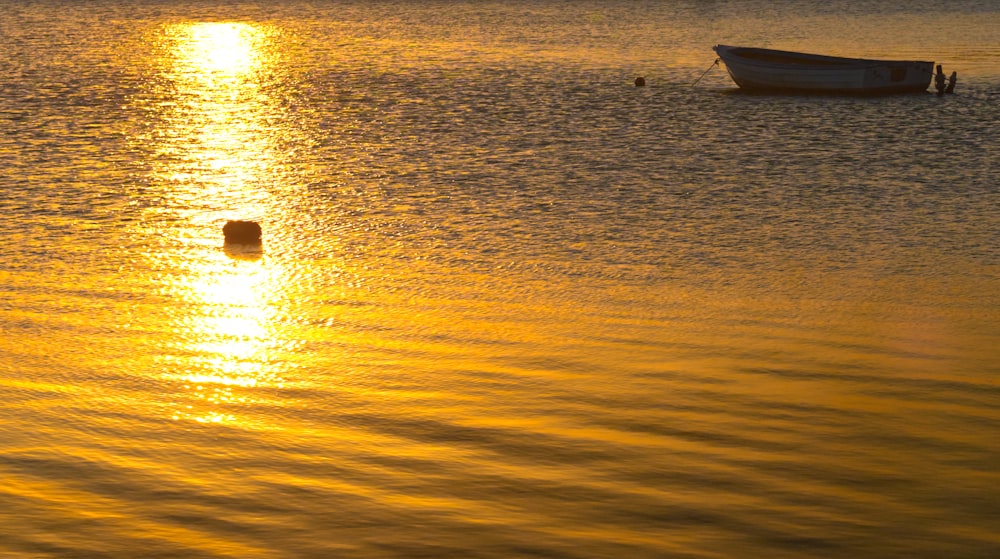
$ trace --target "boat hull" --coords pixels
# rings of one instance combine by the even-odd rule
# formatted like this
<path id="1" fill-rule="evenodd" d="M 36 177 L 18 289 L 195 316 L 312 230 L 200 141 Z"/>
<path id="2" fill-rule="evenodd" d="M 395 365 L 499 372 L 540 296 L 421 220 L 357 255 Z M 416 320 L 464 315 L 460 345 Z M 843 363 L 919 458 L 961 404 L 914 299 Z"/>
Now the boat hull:
<path id="1" fill-rule="evenodd" d="M 724 63 L 732 79 L 740 88 L 750 91 L 774 92 L 779 91 L 809 93 L 877 95 L 922 92 L 928 89 L 933 73 L 933 62 L 873 60 L 836 57 L 756 48 L 718 45 L 713 48 Z"/>

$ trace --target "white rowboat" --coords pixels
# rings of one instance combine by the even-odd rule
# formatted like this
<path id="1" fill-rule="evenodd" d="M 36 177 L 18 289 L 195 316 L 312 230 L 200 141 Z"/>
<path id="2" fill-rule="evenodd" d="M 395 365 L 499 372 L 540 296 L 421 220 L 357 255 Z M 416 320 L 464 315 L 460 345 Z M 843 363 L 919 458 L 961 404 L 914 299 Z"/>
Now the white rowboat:
<path id="1" fill-rule="evenodd" d="M 926 91 L 933 76 L 933 62 L 876 60 L 838 57 L 759 48 L 718 45 L 713 48 L 725 65 L 730 76 L 740 88 L 753 91 L 783 91 L 807 93 L 826 93 L 871 95 L 918 92 Z"/>

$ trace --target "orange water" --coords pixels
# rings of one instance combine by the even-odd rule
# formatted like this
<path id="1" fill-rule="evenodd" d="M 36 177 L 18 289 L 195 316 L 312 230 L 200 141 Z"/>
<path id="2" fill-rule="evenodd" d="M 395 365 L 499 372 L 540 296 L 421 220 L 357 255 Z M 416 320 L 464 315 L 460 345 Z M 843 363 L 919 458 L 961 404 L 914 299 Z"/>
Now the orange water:
<path id="1" fill-rule="evenodd" d="M 1000 438 L 1000 176 L 997 171 L 1000 14 L 991 3 L 609 2 L 131 3 L 0 2 L 0 402 L 0 557 L 995 557 L 1000 552 L 997 442 Z M 847 55 L 935 60 L 960 73 L 958 95 L 861 98 L 742 96 L 718 68 L 690 86 L 712 64 L 715 43 L 748 44 Z M 262 248 L 223 247 L 221 228 L 227 219 L 258 219 L 265 230 Z"/>

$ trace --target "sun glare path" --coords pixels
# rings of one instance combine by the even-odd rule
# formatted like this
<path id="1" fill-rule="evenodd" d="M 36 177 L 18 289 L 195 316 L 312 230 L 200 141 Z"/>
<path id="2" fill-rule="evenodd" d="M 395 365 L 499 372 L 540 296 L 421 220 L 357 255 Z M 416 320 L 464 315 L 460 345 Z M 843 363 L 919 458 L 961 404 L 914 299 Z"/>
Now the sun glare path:
<path id="1" fill-rule="evenodd" d="M 166 190 L 168 202 L 187 224 L 176 231 L 184 243 L 201 247 L 175 254 L 175 269 L 184 271 L 171 282 L 170 290 L 182 303 L 174 327 L 179 336 L 179 354 L 169 375 L 183 385 L 180 408 L 173 417 L 206 423 L 239 422 L 233 410 L 241 410 L 256 400 L 255 389 L 282 386 L 277 361 L 282 351 L 282 338 L 273 326 L 285 276 L 276 263 L 264 257 L 238 258 L 220 251 L 220 226 L 228 219 L 254 219 L 274 205 L 270 191 L 276 163 L 273 133 L 265 121 L 268 102 L 256 75 L 274 61 L 268 60 L 268 32 L 265 27 L 240 23 L 194 23 L 169 26 L 164 32 L 169 46 L 163 65 L 164 75 L 172 85 L 173 101 L 164 107 L 158 152 L 168 154 L 153 173 Z"/>
<path id="2" fill-rule="evenodd" d="M 183 68 L 189 72 L 189 76 L 210 83 L 215 79 L 235 79 L 246 75 L 261 67 L 260 43 L 263 39 L 263 33 L 257 28 L 249 24 L 231 23 L 199 23 L 184 26 L 176 52 L 177 60 Z"/>

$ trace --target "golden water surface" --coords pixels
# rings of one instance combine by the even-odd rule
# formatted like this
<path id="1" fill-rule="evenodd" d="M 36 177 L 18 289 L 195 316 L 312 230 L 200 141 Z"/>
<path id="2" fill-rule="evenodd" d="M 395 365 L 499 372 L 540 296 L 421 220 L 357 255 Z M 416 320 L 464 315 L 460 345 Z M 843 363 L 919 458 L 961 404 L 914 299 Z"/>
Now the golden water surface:
<path id="1" fill-rule="evenodd" d="M 0 166 L 0 402 L 0 557 L 993 557 L 999 552 L 1000 316 L 1000 179 L 996 170 L 999 12 L 971 0 L 954 4 L 854 6 L 755 2 L 537 3 L 278 2 L 267 6 L 202 3 L 0 3 Z M 712 63 L 712 43 L 759 44 L 871 56 L 936 58 L 961 72 L 959 95 L 861 99 L 739 95 L 721 70 L 688 87 Z M 224 245 L 220 228 L 230 219 L 256 219 L 265 230 L 262 246 Z M 960 40 L 928 44 L 916 29 L 936 29 L 945 13 L 967 27 Z M 862 39 L 874 27 L 886 35 L 873 54 Z M 646 75 L 649 88 L 631 86 L 636 74 Z"/>

